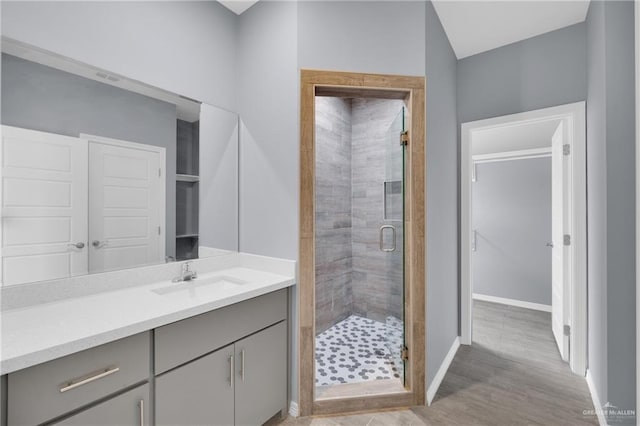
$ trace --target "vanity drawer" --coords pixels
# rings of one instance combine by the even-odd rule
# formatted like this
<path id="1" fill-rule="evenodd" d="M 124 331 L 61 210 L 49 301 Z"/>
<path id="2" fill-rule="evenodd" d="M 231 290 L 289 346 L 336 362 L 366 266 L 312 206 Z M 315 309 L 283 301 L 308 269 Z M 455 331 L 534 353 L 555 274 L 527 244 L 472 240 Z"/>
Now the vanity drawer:
<path id="1" fill-rule="evenodd" d="M 150 332 L 145 332 L 19 371 L 8 375 L 8 425 L 34 425 L 47 421 L 134 384 L 148 380 L 150 368 Z"/>
<path id="2" fill-rule="evenodd" d="M 159 374 L 227 345 L 257 331 L 258 331 L 287 318 L 287 290 L 283 289 L 228 306 L 155 329 L 155 375 Z"/>

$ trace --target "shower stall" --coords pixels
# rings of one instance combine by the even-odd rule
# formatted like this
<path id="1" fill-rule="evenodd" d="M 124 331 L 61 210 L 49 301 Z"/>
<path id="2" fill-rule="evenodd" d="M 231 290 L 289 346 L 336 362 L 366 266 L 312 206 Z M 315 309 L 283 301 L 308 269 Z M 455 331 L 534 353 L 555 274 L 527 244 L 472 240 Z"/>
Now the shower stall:
<path id="1" fill-rule="evenodd" d="M 405 147 L 402 142 L 405 110 L 403 100 L 315 96 L 315 374 L 316 396 L 322 395 L 337 387 L 357 384 L 401 387 L 404 383 L 404 276 L 405 264 L 404 233 Z"/>

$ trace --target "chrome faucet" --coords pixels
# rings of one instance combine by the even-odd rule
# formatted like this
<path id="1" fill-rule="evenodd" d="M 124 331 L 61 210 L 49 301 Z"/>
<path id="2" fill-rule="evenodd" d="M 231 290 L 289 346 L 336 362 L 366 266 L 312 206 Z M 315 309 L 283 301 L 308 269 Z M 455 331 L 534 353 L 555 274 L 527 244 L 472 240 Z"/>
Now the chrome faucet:
<path id="1" fill-rule="evenodd" d="M 182 264 L 182 268 L 180 276 L 176 277 L 171 281 L 175 283 L 180 282 L 185 282 L 190 281 L 196 278 L 197 278 L 197 273 L 191 269 L 192 261 L 188 261 Z"/>

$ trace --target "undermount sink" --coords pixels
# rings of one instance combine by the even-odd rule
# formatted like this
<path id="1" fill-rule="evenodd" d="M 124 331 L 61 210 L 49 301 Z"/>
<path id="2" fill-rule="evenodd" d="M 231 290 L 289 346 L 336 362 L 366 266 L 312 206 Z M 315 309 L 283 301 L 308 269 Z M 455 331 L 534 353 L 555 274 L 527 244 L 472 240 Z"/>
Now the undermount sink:
<path id="1" fill-rule="evenodd" d="M 184 292 L 186 292 L 190 295 L 199 296 L 206 292 L 237 289 L 238 288 L 249 283 L 248 281 L 228 276 L 215 276 L 208 278 L 196 278 L 192 280 L 176 283 L 162 288 L 152 289 L 153 292 L 160 295 L 174 294 Z"/>

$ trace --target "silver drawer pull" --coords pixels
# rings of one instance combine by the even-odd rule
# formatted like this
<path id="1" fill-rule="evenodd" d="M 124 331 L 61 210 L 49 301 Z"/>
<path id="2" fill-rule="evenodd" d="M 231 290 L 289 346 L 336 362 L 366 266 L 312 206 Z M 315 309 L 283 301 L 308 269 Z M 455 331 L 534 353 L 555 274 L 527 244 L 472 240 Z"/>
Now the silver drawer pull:
<path id="1" fill-rule="evenodd" d="M 230 370 L 230 387 L 233 388 L 234 384 L 235 365 L 234 360 L 234 356 L 232 355 L 231 354 L 229 358 Z"/>
<path id="2" fill-rule="evenodd" d="M 66 385 L 60 388 L 60 392 L 63 393 L 65 392 L 94 381 L 105 377 L 115 373 L 119 371 L 119 367 L 110 368 L 97 372 L 97 373 L 83 379 L 76 381 L 71 381 Z"/>
<path id="3" fill-rule="evenodd" d="M 140 413 L 140 426 L 144 426 L 144 401 L 142 398 L 139 403 Z"/>
<path id="4" fill-rule="evenodd" d="M 243 382 L 245 379 L 245 351 L 244 348 L 241 352 L 241 378 Z"/>

